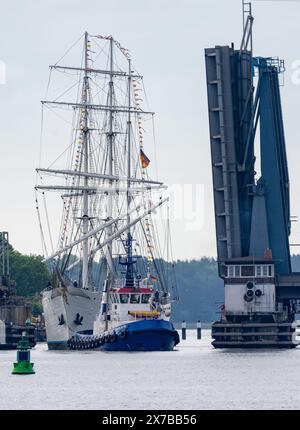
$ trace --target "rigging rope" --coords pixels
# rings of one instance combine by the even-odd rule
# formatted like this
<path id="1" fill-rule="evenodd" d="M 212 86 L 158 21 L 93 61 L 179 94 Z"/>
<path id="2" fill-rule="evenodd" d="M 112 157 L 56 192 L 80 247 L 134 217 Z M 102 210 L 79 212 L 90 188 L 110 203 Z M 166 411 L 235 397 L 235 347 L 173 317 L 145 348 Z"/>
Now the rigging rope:
<path id="1" fill-rule="evenodd" d="M 43 197 L 43 201 L 44 207 L 46 218 L 47 225 L 48 231 L 51 247 L 52 253 L 54 253 L 54 249 L 52 237 L 50 226 L 47 207 L 45 196 L 45 194 L 44 192 L 42 193 Z"/>
<path id="2" fill-rule="evenodd" d="M 36 198 L 35 196 L 36 207 L 39 224 L 40 232 L 41 236 L 42 248 L 43 256 L 44 254 L 47 258 L 48 257 L 48 253 L 45 239 L 43 229 L 39 207 L 38 201 L 37 192 L 35 192 Z"/>

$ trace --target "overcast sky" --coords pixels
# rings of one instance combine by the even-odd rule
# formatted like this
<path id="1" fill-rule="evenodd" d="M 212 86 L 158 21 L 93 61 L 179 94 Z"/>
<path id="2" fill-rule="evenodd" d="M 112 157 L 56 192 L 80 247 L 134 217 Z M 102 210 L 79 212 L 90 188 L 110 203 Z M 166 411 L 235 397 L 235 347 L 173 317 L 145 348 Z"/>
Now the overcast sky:
<path id="1" fill-rule="evenodd" d="M 13 0 L 0 0 L 1 9 L 0 24 L 0 60 L 7 64 L 7 83 L 0 86 L 0 141 L 1 153 L 0 188 L 1 196 L 0 229 L 9 231 L 12 243 L 16 249 L 28 253 L 41 253 L 40 238 L 34 202 L 35 168 L 38 164 L 40 127 L 40 101 L 44 95 L 48 77 L 49 65 L 55 63 L 70 45 L 86 30 L 93 34 L 112 35 L 131 51 L 136 65 L 145 78 L 145 84 L 151 109 L 156 112 L 156 134 L 159 177 L 168 184 L 203 184 L 205 197 L 203 203 L 204 221 L 200 228 L 190 232 L 187 219 L 172 221 L 174 252 L 175 258 L 186 259 L 215 255 L 215 236 L 212 197 L 205 72 L 204 61 L 204 49 L 219 44 L 239 43 L 241 38 L 241 0 Z M 293 63 L 300 59 L 300 3 L 287 1 L 253 1 L 253 9 L 255 20 L 254 33 L 255 55 L 276 56 L 286 59 L 285 85 L 282 89 L 282 93 L 292 192 L 292 215 L 300 215 L 299 171 L 300 151 L 300 84 L 292 83 Z M 300 227 L 295 223 L 291 242 L 299 242 Z"/>

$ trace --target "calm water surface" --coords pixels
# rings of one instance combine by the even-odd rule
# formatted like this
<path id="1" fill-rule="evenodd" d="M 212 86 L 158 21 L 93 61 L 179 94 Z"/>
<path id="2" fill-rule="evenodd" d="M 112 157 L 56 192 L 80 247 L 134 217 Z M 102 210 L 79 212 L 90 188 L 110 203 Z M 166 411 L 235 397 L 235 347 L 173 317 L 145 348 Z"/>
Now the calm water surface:
<path id="1" fill-rule="evenodd" d="M 190 330 L 187 341 L 182 341 L 175 352 L 129 353 L 108 353 L 96 351 L 78 352 L 58 352 L 48 351 L 45 344 L 40 344 L 31 352 L 32 360 L 35 364 L 36 374 L 23 376 L 11 375 L 12 364 L 16 355 L 16 351 L 0 351 L 0 409 L 174 409 L 299 409 L 300 403 L 299 364 L 300 360 L 300 348 L 293 350 L 272 350 L 234 351 L 214 350 L 210 344 L 210 331 L 204 329 L 202 341 L 197 341 L 195 331 Z"/>

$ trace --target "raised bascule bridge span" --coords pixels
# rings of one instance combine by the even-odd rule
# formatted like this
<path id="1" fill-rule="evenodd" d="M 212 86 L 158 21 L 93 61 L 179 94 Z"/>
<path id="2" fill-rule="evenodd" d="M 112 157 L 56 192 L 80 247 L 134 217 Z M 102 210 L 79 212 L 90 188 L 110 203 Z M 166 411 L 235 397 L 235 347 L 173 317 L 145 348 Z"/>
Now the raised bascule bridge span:
<path id="1" fill-rule="evenodd" d="M 219 275 L 224 281 L 225 302 L 221 312 L 221 319 L 212 326 L 213 345 L 218 348 L 231 347 L 295 347 L 295 316 L 300 295 L 300 273 L 292 273 L 289 237 L 291 232 L 290 193 L 288 166 L 280 92 L 280 79 L 285 70 L 284 61 L 274 57 L 256 57 L 253 53 L 252 33 L 254 20 L 250 3 L 243 2 L 243 15 L 244 31 L 240 47 L 230 46 L 216 46 L 205 50 L 213 187 Z"/>

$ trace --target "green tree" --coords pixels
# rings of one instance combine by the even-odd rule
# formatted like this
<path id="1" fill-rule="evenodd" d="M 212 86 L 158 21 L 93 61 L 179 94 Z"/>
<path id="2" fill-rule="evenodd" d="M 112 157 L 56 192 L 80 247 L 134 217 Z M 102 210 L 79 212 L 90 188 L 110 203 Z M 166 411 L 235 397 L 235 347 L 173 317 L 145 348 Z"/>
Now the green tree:
<path id="1" fill-rule="evenodd" d="M 17 286 L 17 294 L 21 296 L 28 297 L 32 297 L 34 296 L 45 288 L 50 280 L 50 275 L 46 266 L 43 262 L 43 257 L 34 255 L 23 255 L 17 251 L 12 251 L 10 254 L 11 278 L 16 282 Z"/>

